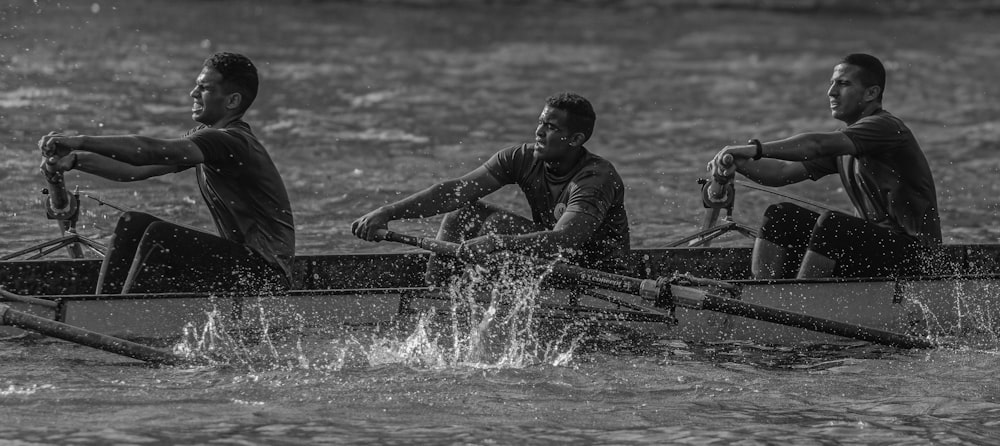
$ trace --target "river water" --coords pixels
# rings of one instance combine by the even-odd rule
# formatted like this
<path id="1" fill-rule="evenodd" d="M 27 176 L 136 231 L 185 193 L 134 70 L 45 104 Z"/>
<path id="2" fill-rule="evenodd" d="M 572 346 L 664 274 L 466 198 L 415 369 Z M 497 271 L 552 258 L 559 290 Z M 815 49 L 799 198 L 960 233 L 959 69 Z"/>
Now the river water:
<path id="1" fill-rule="evenodd" d="M 695 182 L 712 154 L 725 144 L 839 127 L 828 114 L 825 93 L 833 64 L 846 53 L 862 51 L 881 56 L 890 70 L 885 105 L 914 129 L 934 169 L 946 242 L 998 242 L 1000 105 L 995 74 L 1000 65 L 1000 17 L 970 10 L 900 14 L 844 11 L 833 6 L 804 10 L 701 8 L 693 1 L 659 7 L 655 2 L 318 2 L 214 1 L 65 2 L 13 0 L 0 7 L 0 215 L 0 254 L 58 236 L 56 225 L 43 218 L 36 140 L 49 131 L 177 136 L 191 126 L 189 89 L 204 57 L 216 51 L 244 52 L 256 61 L 263 78 L 261 94 L 247 119 L 271 151 L 292 195 L 300 254 L 401 251 L 394 244 L 370 244 L 350 237 L 349 223 L 366 210 L 473 168 L 502 146 L 530 140 L 545 96 L 566 89 L 592 99 L 599 123 L 588 148 L 614 162 L 625 180 L 634 247 L 659 247 L 696 229 L 702 212 Z M 513 354 L 466 357 L 468 337 L 452 343 L 438 326 L 418 322 L 402 327 L 338 327 L 271 341 L 252 351 L 215 350 L 215 363 L 198 367 L 150 367 L 86 348 L 32 335 L 0 340 L 0 443 L 21 444 L 302 444 L 335 443 L 402 444 L 995 444 L 1000 441 L 1000 341 L 981 339 L 931 351 L 905 351 L 853 342 L 775 347 L 737 343 L 695 344 L 630 328 L 608 329 L 554 340 L 533 334 L 498 341 Z M 87 194 L 199 227 L 212 228 L 191 173 L 122 185 L 71 172 L 67 181 Z M 119 212 L 85 199 L 79 231 L 106 242 Z M 833 179 L 786 188 L 791 192 L 846 209 L 849 203 Z M 735 219 L 754 225 L 773 195 L 740 189 Z M 439 219 L 394 224 L 395 230 L 430 235 Z M 527 209 L 517 191 L 505 189 L 492 200 L 522 212 Z"/>

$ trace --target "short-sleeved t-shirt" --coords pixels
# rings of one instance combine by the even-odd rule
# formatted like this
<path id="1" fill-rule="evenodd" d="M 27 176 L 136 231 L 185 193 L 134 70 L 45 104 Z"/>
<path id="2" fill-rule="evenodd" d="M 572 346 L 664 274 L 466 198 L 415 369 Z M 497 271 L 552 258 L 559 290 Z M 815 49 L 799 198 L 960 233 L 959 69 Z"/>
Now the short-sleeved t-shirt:
<path id="1" fill-rule="evenodd" d="M 848 155 L 803 162 L 812 180 L 837 172 L 855 207 L 858 216 L 882 226 L 913 237 L 923 244 L 940 244 L 942 237 L 934 181 L 927 161 L 913 134 L 901 120 L 884 110 L 879 110 L 842 130 L 855 144 L 857 155 Z"/>
<path id="2" fill-rule="evenodd" d="M 197 127 L 186 136 L 203 152 L 204 162 L 196 166 L 199 186 L 215 222 L 221 237 L 239 243 L 243 243 L 270 263 L 278 267 L 290 278 L 295 246 L 294 226 L 290 203 L 286 189 L 276 167 L 266 150 L 253 134 L 249 125 L 241 120 L 235 120 L 223 128 Z"/>
<path id="3" fill-rule="evenodd" d="M 568 174 L 558 177 L 549 171 L 542 160 L 536 159 L 532 144 L 524 144 L 503 149 L 491 157 L 484 166 L 493 177 L 503 184 L 517 184 L 525 195 L 530 206 L 534 223 L 550 231 L 565 213 L 581 213 L 595 218 L 600 224 L 590 239 L 565 256 L 569 261 L 583 266 L 610 271 L 620 271 L 627 267 L 626 260 L 630 246 L 629 228 L 624 202 L 624 186 L 621 178 L 611 163 L 581 147 L 584 155 Z"/>

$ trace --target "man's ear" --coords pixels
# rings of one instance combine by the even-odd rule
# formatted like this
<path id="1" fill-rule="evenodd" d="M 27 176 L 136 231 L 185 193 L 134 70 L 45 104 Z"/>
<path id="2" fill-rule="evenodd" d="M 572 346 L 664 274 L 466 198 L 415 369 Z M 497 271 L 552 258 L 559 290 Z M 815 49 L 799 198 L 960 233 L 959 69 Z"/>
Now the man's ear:
<path id="1" fill-rule="evenodd" d="M 872 101 L 877 100 L 882 91 L 881 87 L 877 85 L 874 85 L 866 88 L 865 92 L 864 101 Z"/>
<path id="2" fill-rule="evenodd" d="M 585 143 L 587 139 L 585 135 L 581 131 L 573 134 L 569 137 L 568 142 L 569 146 L 577 147 L 581 146 Z"/>
<path id="3" fill-rule="evenodd" d="M 239 109 L 242 101 L 242 95 L 239 93 L 232 93 L 227 96 L 226 108 L 230 110 L 234 110 Z"/>

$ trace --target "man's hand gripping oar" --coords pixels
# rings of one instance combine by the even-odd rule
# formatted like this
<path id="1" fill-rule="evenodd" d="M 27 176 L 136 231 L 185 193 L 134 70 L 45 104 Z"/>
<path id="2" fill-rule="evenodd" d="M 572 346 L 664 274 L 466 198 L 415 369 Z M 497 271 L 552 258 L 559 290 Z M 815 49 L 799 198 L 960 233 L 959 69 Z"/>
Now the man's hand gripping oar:
<path id="1" fill-rule="evenodd" d="M 702 195 L 702 200 L 705 211 L 701 227 L 701 232 L 706 233 L 717 224 L 722 209 L 727 209 L 727 215 L 731 215 L 735 199 L 734 179 L 736 167 L 732 155 L 726 154 L 717 165 L 710 164 L 712 176 L 711 180 L 703 180 Z M 690 245 L 708 246 L 711 242 L 711 238 L 701 237 L 689 242 Z"/>
<path id="2" fill-rule="evenodd" d="M 51 142 L 51 137 L 59 135 L 51 133 L 39 141 L 39 147 L 43 155 L 43 159 L 40 168 L 49 186 L 42 192 L 48 195 L 46 202 L 46 215 L 49 219 L 57 221 L 64 235 L 67 233 L 76 234 L 75 226 L 79 215 L 79 193 L 70 194 L 64 180 L 64 171 L 74 169 L 76 162 L 76 155 L 68 155 L 72 152 L 58 151 Z M 81 245 L 77 243 L 72 243 L 66 246 L 71 258 L 83 258 L 83 250 Z"/>
<path id="3" fill-rule="evenodd" d="M 670 315 L 666 308 L 677 306 L 691 309 L 712 311 L 871 342 L 903 348 L 933 348 L 934 344 L 927 340 L 906 335 L 807 315 L 750 303 L 710 293 L 700 289 L 673 284 L 667 278 L 651 279 L 641 279 L 555 262 L 552 266 L 552 274 L 587 285 L 627 294 L 639 298 L 628 301 L 633 305 L 656 315 Z M 458 256 L 460 245 L 438 240 L 395 233 L 380 228 L 376 233 L 376 240 L 387 240 L 422 248 L 439 255 Z"/>

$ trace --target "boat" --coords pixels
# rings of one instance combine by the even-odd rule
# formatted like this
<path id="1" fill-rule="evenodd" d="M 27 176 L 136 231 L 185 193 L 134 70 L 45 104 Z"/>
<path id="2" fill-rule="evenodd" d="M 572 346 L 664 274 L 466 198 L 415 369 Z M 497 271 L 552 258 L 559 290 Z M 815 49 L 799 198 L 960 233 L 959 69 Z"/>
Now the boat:
<path id="1" fill-rule="evenodd" d="M 704 294 L 720 293 L 735 300 L 890 332 L 918 336 L 960 335 L 972 327 L 966 317 L 996 304 L 1000 289 L 1000 245 L 946 245 L 938 262 L 922 275 L 905 277 L 839 278 L 800 280 L 752 280 L 749 271 L 751 249 L 742 247 L 713 247 L 641 249 L 632 250 L 630 272 L 625 275 L 648 283 L 661 278 L 684 289 L 705 290 Z M 88 330 L 124 338 L 161 338 L 179 335 L 185 325 L 204 323 L 209 312 L 232 312 L 235 296 L 189 289 L 176 277 L 168 280 L 152 271 L 142 293 L 122 294 L 93 294 L 101 259 L 38 259 L 0 261 L 0 287 L 9 296 L 28 298 L 19 300 L 4 299 L 12 309 L 28 312 Z M 423 275 L 426 253 L 411 251 L 398 253 L 309 255 L 296 258 L 292 290 L 266 299 L 276 314 L 294 315 L 297 320 L 311 326 L 378 323 L 434 306 L 447 307 L 447 293 L 423 285 Z M 745 340 L 763 344 L 830 341 L 836 336 L 678 304 L 658 305 L 654 297 L 645 297 L 597 279 L 581 290 L 553 290 L 541 304 L 542 313 L 555 317 L 647 324 L 681 339 L 696 341 Z"/>
<path id="2" fill-rule="evenodd" d="M 707 242 L 725 231 L 752 232 L 731 220 L 732 198 L 724 202 L 728 217 L 720 224 L 714 224 L 719 210 L 706 205 L 716 216 L 706 220 L 706 228 L 670 247 L 631 250 L 627 271 L 611 274 L 554 262 L 542 262 L 549 285 L 538 302 L 538 317 L 593 323 L 636 324 L 657 333 L 694 342 L 743 341 L 764 344 L 835 342 L 850 338 L 904 347 L 931 347 L 931 339 L 993 330 L 1000 287 L 1000 244 L 945 244 L 918 275 L 893 277 L 757 280 L 750 278 L 750 247 L 710 247 Z M 453 255 L 458 247 L 426 238 L 384 232 L 386 239 L 414 247 L 397 253 L 306 255 L 295 258 L 292 290 L 273 296 L 237 296 L 227 292 L 193 289 L 183 276 L 145 268 L 140 292 L 125 294 L 93 294 L 101 259 L 52 259 L 40 257 L 64 247 L 77 258 L 83 245 L 99 250 L 99 244 L 74 233 L 75 215 L 48 213 L 71 234 L 15 254 L 38 253 L 25 261 L 9 255 L 0 264 L 0 306 L 20 315 L 54 321 L 61 331 L 85 330 L 84 337 L 100 334 L 120 339 L 161 339 L 181 336 L 185 328 L 204 324 L 214 314 L 239 319 L 248 297 L 277 324 L 322 327 L 344 324 L 378 324 L 427 311 L 448 312 L 450 297 L 446 290 L 427 287 L 422 278 L 428 251 Z M 78 209 L 78 196 L 63 202 L 63 208 Z M 30 329 L 42 322 L 20 323 Z"/>

